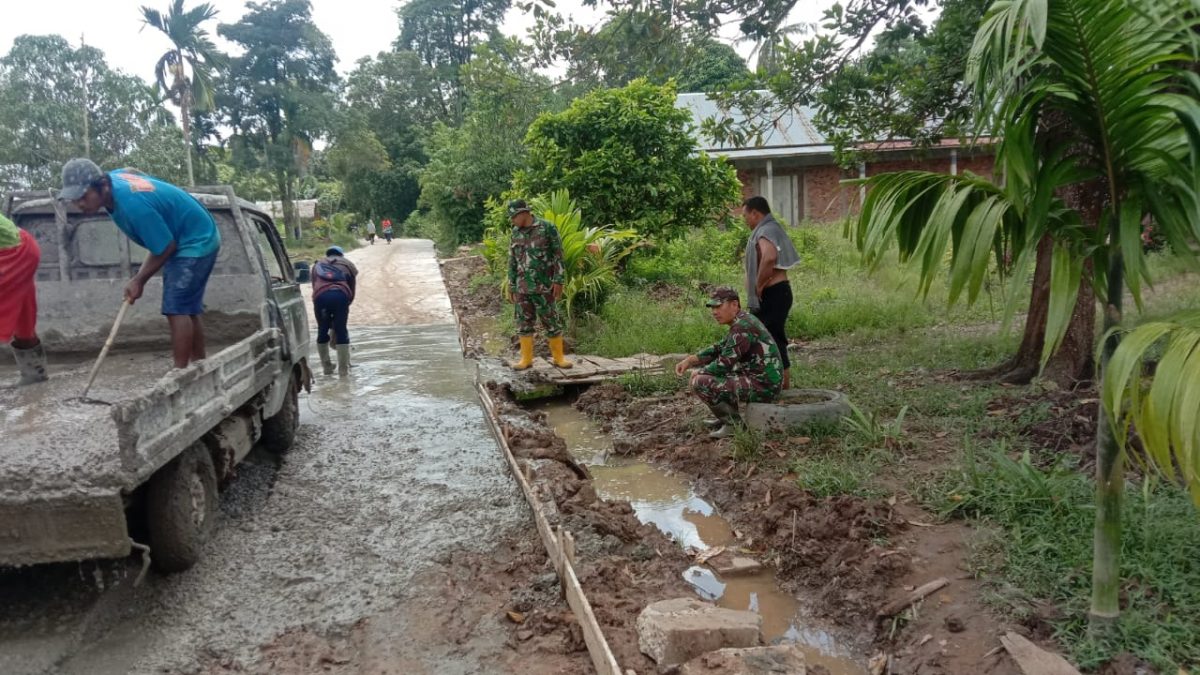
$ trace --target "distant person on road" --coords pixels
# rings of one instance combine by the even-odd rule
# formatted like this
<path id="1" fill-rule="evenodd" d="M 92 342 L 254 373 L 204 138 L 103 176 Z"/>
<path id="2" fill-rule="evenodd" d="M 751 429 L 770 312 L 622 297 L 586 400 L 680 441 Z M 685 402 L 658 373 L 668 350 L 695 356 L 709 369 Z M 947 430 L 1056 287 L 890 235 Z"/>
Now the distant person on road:
<path id="1" fill-rule="evenodd" d="M 564 357 L 563 322 L 556 306 L 562 295 L 564 279 L 563 252 L 561 240 L 556 227 L 543 219 L 535 218 L 524 200 L 513 200 L 508 203 L 508 212 L 513 228 L 510 247 L 508 277 L 509 284 L 508 295 L 515 305 L 516 324 L 520 342 L 521 360 L 512 366 L 516 370 L 523 370 L 532 366 L 536 325 L 539 320 L 546 331 L 554 365 L 560 368 L 569 368 L 574 365 Z"/>
<path id="2" fill-rule="evenodd" d="M 37 307 L 35 281 L 36 273 L 40 260 L 40 249 L 34 237 L 0 214 L 0 344 L 10 344 L 18 367 L 19 376 L 17 387 L 47 380 L 46 355 L 36 332 Z"/>
<path id="3" fill-rule="evenodd" d="M 391 219 L 384 219 L 381 224 L 382 226 L 382 233 L 388 244 L 392 243 L 393 235 L 393 227 Z"/>
<path id="4" fill-rule="evenodd" d="M 681 377 L 688 369 L 700 367 L 690 378 L 690 389 L 714 412 L 715 418 L 706 423 L 715 430 L 709 436 L 717 440 L 732 435 L 732 426 L 741 423 L 738 402 L 769 402 L 777 400 L 781 392 L 782 366 L 776 342 L 761 321 L 742 309 L 737 292 L 731 288 L 723 287 L 714 290 L 706 304 L 717 322 L 731 328 L 723 340 L 679 362 L 674 371 Z"/>
<path id="5" fill-rule="evenodd" d="M 366 232 L 367 238 L 370 244 L 373 245 L 375 241 L 376 235 L 376 228 L 375 224 L 372 219 L 367 221 L 366 228 Z"/>
<path id="6" fill-rule="evenodd" d="M 104 208 L 116 224 L 132 241 L 148 250 L 149 254 L 124 290 L 125 300 L 132 304 L 142 296 L 146 282 L 161 270 L 163 274 L 162 314 L 166 316 L 170 330 L 175 368 L 182 368 L 207 356 L 202 319 L 205 290 L 219 252 L 221 241 L 217 226 L 209 211 L 189 193 L 173 185 L 133 169 L 120 169 L 105 173 L 89 159 L 79 158 L 67 162 L 62 169 L 63 187 L 59 194 L 59 200 L 71 202 L 85 214 L 93 214 Z"/>
<path id="7" fill-rule="evenodd" d="M 350 367 L 350 339 L 347 326 L 350 307 L 354 300 L 358 272 L 356 266 L 344 256 L 343 248 L 331 245 L 326 252 L 326 257 L 315 262 L 312 268 L 313 303 L 318 325 L 317 346 L 324 374 L 333 375 L 334 369 L 329 346 L 331 330 L 336 334 L 337 369 L 339 375 L 347 375 Z"/>
<path id="8" fill-rule="evenodd" d="M 790 388 L 790 360 L 787 347 L 786 322 L 793 303 L 793 297 L 787 271 L 799 262 L 799 255 L 787 234 L 771 214 L 769 202 L 759 195 L 745 200 L 743 207 L 743 218 L 752 231 L 745 250 L 747 306 L 750 312 L 764 324 L 776 342 L 783 365 L 783 389 Z"/>

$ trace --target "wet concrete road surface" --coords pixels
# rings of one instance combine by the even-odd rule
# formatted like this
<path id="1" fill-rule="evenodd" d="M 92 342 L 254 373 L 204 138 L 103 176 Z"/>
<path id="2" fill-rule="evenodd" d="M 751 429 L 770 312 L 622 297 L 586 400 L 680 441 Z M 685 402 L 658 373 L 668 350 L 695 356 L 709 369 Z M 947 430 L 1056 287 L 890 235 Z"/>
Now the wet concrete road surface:
<path id="1" fill-rule="evenodd" d="M 473 369 L 461 359 L 450 310 L 429 242 L 398 241 L 352 252 L 351 256 L 364 272 L 359 288 L 369 285 L 351 311 L 355 367 L 348 379 L 318 375 L 311 395 L 301 395 L 302 425 L 297 445 L 280 461 L 256 449 L 222 497 L 219 527 L 201 562 L 190 571 L 168 577 L 151 574 L 141 586 L 133 588 L 139 560 L 85 562 L 0 572 L 0 673 L 138 673 L 236 670 L 259 659 L 261 645 L 299 629 L 319 635 L 336 634 L 365 619 L 393 623 L 377 630 L 403 641 L 404 619 L 395 609 L 423 594 L 412 580 L 454 549 L 485 549 L 498 539 L 531 526 L 526 508 L 485 425 L 472 384 Z M 408 672 L 488 672 L 485 655 L 429 649 L 417 654 Z"/>

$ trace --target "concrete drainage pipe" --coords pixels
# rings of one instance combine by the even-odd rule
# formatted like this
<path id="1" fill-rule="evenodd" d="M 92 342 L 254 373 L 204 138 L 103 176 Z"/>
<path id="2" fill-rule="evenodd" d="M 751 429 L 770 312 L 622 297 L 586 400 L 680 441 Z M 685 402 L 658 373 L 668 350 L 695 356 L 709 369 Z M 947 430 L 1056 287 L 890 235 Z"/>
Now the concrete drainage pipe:
<path id="1" fill-rule="evenodd" d="M 783 392 L 778 402 L 772 403 L 747 403 L 745 418 L 749 427 L 762 431 L 777 431 L 786 432 L 793 428 L 806 426 L 815 423 L 835 424 L 852 413 L 846 394 L 832 390 L 808 389 L 790 389 Z"/>

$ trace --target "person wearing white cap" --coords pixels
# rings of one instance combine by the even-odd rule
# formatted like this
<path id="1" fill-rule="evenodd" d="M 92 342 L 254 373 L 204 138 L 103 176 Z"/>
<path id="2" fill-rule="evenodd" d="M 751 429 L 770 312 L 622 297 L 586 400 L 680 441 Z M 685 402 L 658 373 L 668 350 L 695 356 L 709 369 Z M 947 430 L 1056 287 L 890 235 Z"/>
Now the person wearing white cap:
<path id="1" fill-rule="evenodd" d="M 331 245 L 326 252 L 326 257 L 315 262 L 312 268 L 313 304 L 318 326 L 317 346 L 324 373 L 328 375 L 333 374 L 334 368 L 329 345 L 331 331 L 336 335 L 337 370 L 340 375 L 347 375 L 350 367 L 350 339 L 347 326 L 350 307 L 354 299 L 358 272 L 356 266 L 344 256 L 343 248 Z"/>

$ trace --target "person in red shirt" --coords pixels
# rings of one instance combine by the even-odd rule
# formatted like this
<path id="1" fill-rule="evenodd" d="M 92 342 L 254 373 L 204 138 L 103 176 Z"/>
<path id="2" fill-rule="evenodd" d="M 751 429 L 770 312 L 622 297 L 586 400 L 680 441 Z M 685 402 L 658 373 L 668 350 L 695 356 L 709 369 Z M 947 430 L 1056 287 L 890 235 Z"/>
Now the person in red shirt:
<path id="1" fill-rule="evenodd" d="M 381 224 L 382 228 L 382 233 L 388 244 L 392 243 L 393 235 L 393 227 L 391 219 L 384 219 Z"/>

